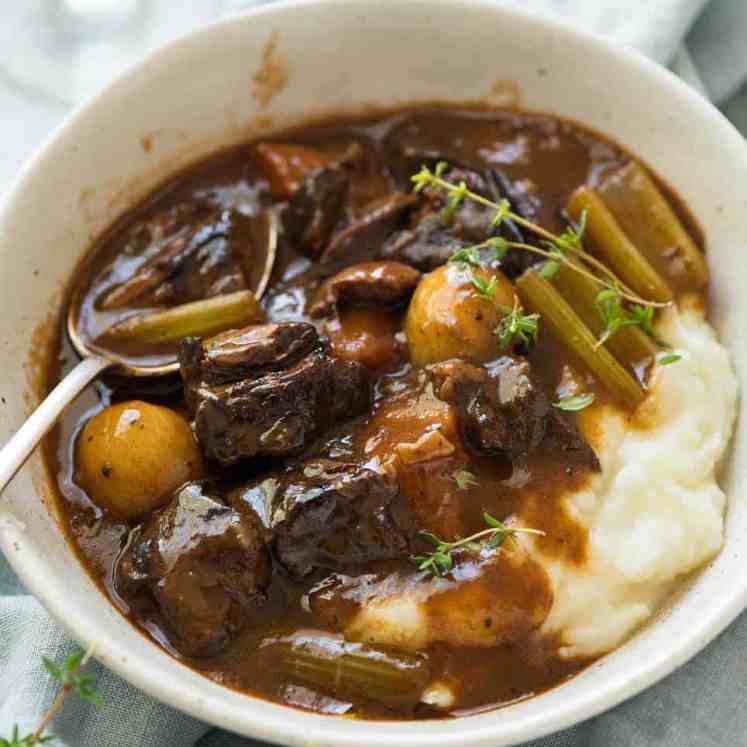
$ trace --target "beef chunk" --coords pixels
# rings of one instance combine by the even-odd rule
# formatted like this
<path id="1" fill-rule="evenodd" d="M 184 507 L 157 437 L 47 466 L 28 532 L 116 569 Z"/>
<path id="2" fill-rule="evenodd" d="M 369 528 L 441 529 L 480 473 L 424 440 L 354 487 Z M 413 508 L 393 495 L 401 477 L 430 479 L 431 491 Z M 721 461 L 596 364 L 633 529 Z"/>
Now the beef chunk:
<path id="1" fill-rule="evenodd" d="M 346 261 L 369 258 L 378 252 L 385 238 L 398 227 L 404 214 L 418 202 L 415 195 L 392 191 L 389 181 L 371 161 L 370 154 L 359 143 L 353 143 L 338 157 L 307 173 L 300 186 L 293 193 L 284 211 L 283 222 L 285 233 L 297 250 L 323 262 Z"/>
<path id="2" fill-rule="evenodd" d="M 396 484 L 383 475 L 360 465 L 321 459 L 306 462 L 285 472 L 269 476 L 260 482 L 237 491 L 228 500 L 249 506 L 261 516 L 274 536 L 274 552 L 281 564 L 296 577 L 305 576 L 316 568 L 340 570 L 371 561 L 408 556 L 410 549 L 410 539 L 415 533 L 404 512 L 395 503 L 398 493 Z"/>
<path id="3" fill-rule="evenodd" d="M 242 628 L 249 615 L 263 604 L 271 576 L 271 567 L 266 546 L 267 533 L 255 513 L 247 505 L 238 510 L 207 494 L 202 483 L 189 483 L 180 489 L 165 509 L 152 515 L 140 526 L 132 530 L 128 542 L 115 567 L 116 590 L 132 607 L 145 613 L 157 611 L 168 631 L 175 648 L 187 656 L 204 656 L 218 653 Z"/>
<path id="4" fill-rule="evenodd" d="M 258 378 L 264 374 L 275 370 L 288 368 L 310 352 L 318 343 L 318 334 L 311 325 L 303 323 L 252 325 L 240 330 L 230 330 L 207 340 L 197 343 L 192 339 L 183 347 L 191 352 L 181 357 L 181 371 L 185 386 L 185 396 L 191 409 L 197 406 L 196 390 L 199 384 L 212 386 L 232 383 L 244 378 Z"/>
<path id="5" fill-rule="evenodd" d="M 498 230 L 493 225 L 495 210 L 465 199 L 449 221 L 445 221 L 442 215 L 447 203 L 447 195 L 435 188 L 426 188 L 422 194 L 424 202 L 411 227 L 391 236 L 382 249 L 381 256 L 406 262 L 423 271 L 429 271 L 445 263 L 454 252 L 469 245 L 482 242 L 494 235 L 499 234 L 510 240 L 525 243 L 534 237 L 527 237 L 513 221 L 505 218 Z M 481 172 L 460 168 L 449 168 L 443 177 L 454 183 L 464 182 L 470 190 L 497 202 L 503 199 L 508 199 L 514 211 L 529 220 L 536 220 L 537 206 L 533 197 L 498 170 L 492 168 Z M 526 269 L 535 260 L 531 254 L 518 250 L 510 250 L 501 262 L 501 269 L 510 277 L 515 277 Z"/>
<path id="6" fill-rule="evenodd" d="M 427 214 L 412 227 L 392 234 L 382 247 L 381 256 L 385 258 L 408 264 L 424 272 L 428 272 L 446 263 L 453 254 L 470 243 L 459 238 L 452 233 L 450 227 L 446 225 L 439 214 Z"/>
<path id="7" fill-rule="evenodd" d="M 381 308 L 395 308 L 405 303 L 413 292 L 420 278 L 420 273 L 408 265 L 391 261 L 377 261 L 355 264 L 342 270 L 327 280 L 319 289 L 308 311 L 312 319 L 330 315 L 338 305 L 352 305 L 373 306 Z"/>
<path id="8" fill-rule="evenodd" d="M 187 404 L 194 418 L 195 432 L 207 456 L 223 465 L 230 465 L 259 454 L 280 456 L 300 452 L 312 438 L 337 421 L 360 414 L 369 407 L 371 396 L 371 383 L 365 368 L 356 362 L 339 359 L 331 353 L 329 343 L 320 338 L 312 325 L 305 323 L 285 323 L 254 326 L 224 334 L 209 342 L 187 337 L 181 344 L 179 357 Z"/>
<path id="9" fill-rule="evenodd" d="M 334 235 L 320 256 L 321 262 L 343 261 L 370 258 L 378 254 L 386 239 L 399 225 L 403 215 L 419 201 L 415 195 L 394 192 L 369 203 L 346 226 Z"/>
<path id="10" fill-rule="evenodd" d="M 97 306 L 105 310 L 136 306 L 143 307 L 183 303 L 247 288 L 241 262 L 251 258 L 255 250 L 251 219 L 232 209 L 221 210 L 206 203 L 191 202 L 182 204 L 137 223 L 125 232 L 123 251 L 105 271 L 112 281 L 104 283 L 107 289 L 97 300 Z"/>
<path id="11" fill-rule="evenodd" d="M 528 361 L 506 356 L 484 367 L 478 367 L 457 359 L 433 365 L 429 369 L 436 381 L 437 395 L 456 407 L 460 434 L 465 445 L 476 453 L 489 454 L 502 454 L 515 461 L 523 458 L 541 445 L 548 447 L 570 463 L 585 465 L 597 471 L 600 467 L 595 453 L 575 429 L 552 404 L 533 374 Z"/>
<path id="12" fill-rule="evenodd" d="M 306 177 L 290 201 L 283 215 L 283 225 L 291 241 L 299 251 L 314 257 L 320 256 L 327 245 L 334 229 L 344 218 L 345 201 L 350 178 L 350 170 L 341 164 L 337 164 L 316 170 Z"/>
<path id="13" fill-rule="evenodd" d="M 452 234 L 469 243 L 476 243 L 484 240 L 495 233 L 493 223 L 495 210 L 465 198 L 447 222 Z M 443 178 L 455 184 L 465 183 L 469 190 L 498 202 L 503 196 L 490 170 L 483 174 L 467 169 L 452 167 L 444 171 Z M 424 208 L 426 214 L 441 213 L 447 207 L 448 195 L 443 191 L 435 187 L 427 187 L 422 193 L 426 203 Z M 518 232 L 514 238 L 518 237 Z"/>

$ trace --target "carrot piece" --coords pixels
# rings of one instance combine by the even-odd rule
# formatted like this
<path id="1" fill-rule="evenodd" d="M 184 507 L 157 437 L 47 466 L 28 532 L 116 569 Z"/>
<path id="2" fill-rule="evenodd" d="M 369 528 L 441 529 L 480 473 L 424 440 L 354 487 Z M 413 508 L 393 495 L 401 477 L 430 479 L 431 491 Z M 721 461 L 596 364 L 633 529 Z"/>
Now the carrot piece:
<path id="1" fill-rule="evenodd" d="M 291 197 L 298 189 L 306 176 L 315 170 L 328 164 L 330 160 L 325 154 L 313 148 L 305 146 L 280 143 L 260 143 L 254 149 L 259 163 L 265 174 L 275 195 L 285 198 Z"/>

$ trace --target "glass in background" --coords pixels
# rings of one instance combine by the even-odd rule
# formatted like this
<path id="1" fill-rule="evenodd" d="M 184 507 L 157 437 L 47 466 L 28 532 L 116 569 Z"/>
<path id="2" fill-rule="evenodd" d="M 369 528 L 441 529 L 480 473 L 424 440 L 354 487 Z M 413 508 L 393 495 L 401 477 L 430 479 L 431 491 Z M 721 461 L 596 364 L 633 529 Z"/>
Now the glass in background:
<path id="1" fill-rule="evenodd" d="M 167 41 L 192 29 L 252 3 L 233 0 L 113 0 L 21 0 L 17 2 L 5 2 L 0 9 L 0 71 L 11 85 L 66 105 L 75 104 L 87 98 L 108 83 L 115 75 Z"/>

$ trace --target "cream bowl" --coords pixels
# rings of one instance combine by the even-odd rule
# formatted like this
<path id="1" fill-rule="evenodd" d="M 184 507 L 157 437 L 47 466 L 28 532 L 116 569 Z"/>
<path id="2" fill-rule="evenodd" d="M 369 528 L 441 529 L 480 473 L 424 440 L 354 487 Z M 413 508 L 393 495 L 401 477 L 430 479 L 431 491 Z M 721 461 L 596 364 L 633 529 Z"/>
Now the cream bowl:
<path id="1" fill-rule="evenodd" d="M 708 102 L 666 71 L 635 53 L 558 24 L 497 6 L 493 0 L 377 0 L 310 0 L 270 5 L 194 32 L 160 50 L 116 81 L 67 120 L 28 163 L 5 202 L 0 220 L 0 349 L 5 365 L 0 387 L 0 444 L 9 438 L 38 398 L 34 386 L 40 341 L 51 332 L 62 289 L 91 240 L 127 208 L 175 170 L 226 145 L 326 114 L 429 101 L 511 104 L 569 117 L 606 134 L 644 158 L 684 198 L 706 231 L 712 278 L 712 320 L 731 353 L 742 384 L 747 360 L 743 323 L 747 316 L 747 276 L 742 267 L 747 241 L 747 144 Z M 502 708 L 454 720 L 422 722 L 360 722 L 301 712 L 225 689 L 176 662 L 131 626 L 97 589 L 62 536 L 39 454 L 16 478 L 0 503 L 0 546 L 27 586 L 76 639 L 96 642 L 98 659 L 142 690 L 197 717 L 245 735 L 285 745 L 440 747 L 496 747 L 529 740 L 589 718 L 644 689 L 684 663 L 724 629 L 747 604 L 743 537 L 747 535 L 747 491 L 736 479 L 747 467 L 745 440 L 740 426 L 721 477 L 729 498 L 725 548 L 657 618 L 628 642 L 567 683 L 537 697 Z"/>

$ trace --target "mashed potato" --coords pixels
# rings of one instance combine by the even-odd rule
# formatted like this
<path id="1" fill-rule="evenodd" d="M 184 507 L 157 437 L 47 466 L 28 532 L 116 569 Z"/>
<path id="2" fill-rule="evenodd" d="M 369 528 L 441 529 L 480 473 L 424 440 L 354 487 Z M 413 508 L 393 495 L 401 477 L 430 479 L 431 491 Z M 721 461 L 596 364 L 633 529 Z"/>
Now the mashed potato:
<path id="1" fill-rule="evenodd" d="M 435 579 L 414 572 L 400 583 L 390 579 L 359 597 L 360 608 L 345 632 L 351 638 L 416 650 L 436 641 L 487 647 L 509 639 L 514 622 L 508 609 L 521 609 L 546 633 L 561 640 L 560 655 L 568 658 L 599 655 L 616 647 L 653 613 L 681 577 L 711 559 L 721 548 L 726 497 L 715 481 L 715 471 L 730 439 L 736 410 L 737 384 L 726 352 L 699 310 L 668 311 L 659 323 L 658 332 L 682 358 L 671 365 L 657 366 L 652 375 L 650 394 L 634 415 L 608 405 L 591 406 L 581 414 L 579 425 L 596 450 L 603 469 L 583 491 L 567 496 L 565 510 L 588 530 L 586 561 L 579 565 L 546 555 L 527 535 L 520 535 L 522 565 L 514 569 L 504 548 L 500 552 L 500 569 L 494 562 L 454 569 L 455 580 Z M 531 597 L 532 588 L 546 588 L 546 573 L 553 596 L 537 600 Z M 487 617 L 497 622 L 476 632 L 473 624 Z M 428 605 L 437 594 L 445 599 L 435 610 Z M 498 583 L 490 583 L 492 566 L 498 572 Z M 516 595 L 511 588 L 523 586 L 524 595 Z"/>
<path id="2" fill-rule="evenodd" d="M 736 410 L 737 385 L 727 352 L 698 310 L 665 313 L 657 331 L 683 358 L 672 365 L 657 367 L 651 386 L 653 391 L 633 419 L 611 408 L 590 409 L 583 416 L 594 421 L 593 439 L 603 470 L 592 482 L 589 489 L 567 499 L 567 510 L 589 529 L 588 560 L 579 568 L 546 558 L 542 562 L 551 577 L 555 595 L 553 607 L 541 630 L 561 635 L 563 656 L 597 655 L 616 647 L 653 613 L 664 597 L 673 590 L 678 578 L 712 558 L 721 549 L 726 498 L 716 482 L 715 471 L 730 439 Z"/>

